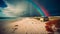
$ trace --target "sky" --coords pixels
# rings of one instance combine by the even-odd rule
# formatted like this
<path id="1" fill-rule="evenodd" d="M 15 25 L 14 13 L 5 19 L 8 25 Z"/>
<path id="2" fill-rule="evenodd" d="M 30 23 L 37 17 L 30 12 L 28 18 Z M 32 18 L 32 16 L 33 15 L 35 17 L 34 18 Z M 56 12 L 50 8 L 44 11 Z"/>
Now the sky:
<path id="1" fill-rule="evenodd" d="M 59 0 L 37 0 L 37 2 L 43 5 L 48 11 L 51 15 L 52 16 L 60 16 L 60 4 Z"/>
<path id="2" fill-rule="evenodd" d="M 60 3 L 58 0 L 35 0 L 38 4 L 42 5 L 49 12 L 50 16 L 60 16 L 60 6 L 59 6 L 60 5 L 59 3 Z M 4 16 L 3 13 L 1 12 L 2 11 L 1 8 L 7 8 L 8 7 L 8 4 L 15 7 L 17 6 L 20 6 L 20 5 L 22 6 L 21 4 L 18 4 L 18 3 L 21 3 L 22 1 L 25 1 L 25 0 L 18 0 L 16 1 L 16 0 L 5 0 L 3 1 L 3 0 L 0 0 L 0 18 L 2 14 Z M 27 16 L 30 17 L 30 16 L 32 17 L 32 16 L 41 16 L 40 14 L 38 14 L 38 12 L 36 12 L 36 10 L 34 9 L 34 6 L 32 10 L 29 9 L 24 7 L 24 8 L 27 9 L 28 11 L 31 11 L 31 13 L 29 14 L 29 12 L 26 11 L 26 12 L 24 12 L 25 15 L 22 16 Z M 21 7 L 17 9 L 21 9 Z M 13 14 L 12 16 L 14 16 Z M 14 10 L 11 10 L 14 11 Z M 34 1 L 34 0 L 33 0 Z M 7 2 L 6 1 L 7 1 Z M 7 3 L 8 3 L 8 4 Z M 30 3 L 29 3 L 30 4 Z M 18 5 L 17 4 L 18 4 Z M 16 5 L 16 6 L 15 5 Z M 25 6 L 25 5 L 24 6 Z M 28 6 L 27 7 L 28 7 Z M 32 7 L 32 6 L 31 6 Z M 29 7 L 30 8 L 30 7 Z M 13 8 L 14 9 L 14 8 Z M 23 8 L 22 9 L 23 9 Z M 10 10 L 10 9 L 9 9 Z M 23 13 L 22 13 L 23 14 Z"/>

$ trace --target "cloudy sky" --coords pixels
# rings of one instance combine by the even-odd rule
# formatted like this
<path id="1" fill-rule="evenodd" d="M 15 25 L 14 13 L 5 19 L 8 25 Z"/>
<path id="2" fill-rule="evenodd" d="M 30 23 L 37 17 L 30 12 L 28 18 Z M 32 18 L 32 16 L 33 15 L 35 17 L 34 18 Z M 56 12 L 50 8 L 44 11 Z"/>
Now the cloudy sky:
<path id="1" fill-rule="evenodd" d="M 26 0 L 1 0 L 0 3 L 0 17 L 6 17 L 4 16 L 9 17 L 24 16 L 29 16 L 27 17 L 32 16 L 40 16 L 34 9 L 34 7 L 32 7 L 31 3 L 30 3 Z M 36 0 L 36 2 L 44 6 L 45 9 L 49 12 L 51 16 L 59 16 L 60 14 L 59 5 L 58 0 Z"/>

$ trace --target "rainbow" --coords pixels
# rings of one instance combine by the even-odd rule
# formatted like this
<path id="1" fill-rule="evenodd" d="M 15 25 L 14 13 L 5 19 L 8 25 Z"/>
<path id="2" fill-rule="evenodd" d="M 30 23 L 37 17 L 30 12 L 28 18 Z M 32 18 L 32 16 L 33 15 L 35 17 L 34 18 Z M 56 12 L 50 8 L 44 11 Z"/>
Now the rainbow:
<path id="1" fill-rule="evenodd" d="M 36 8 L 36 9 L 39 13 L 40 15 L 45 17 L 46 15 L 46 17 L 50 16 L 48 11 L 42 6 L 36 2 L 31 0 L 28 2 L 32 3 L 34 8 Z"/>

